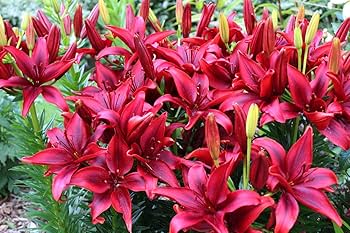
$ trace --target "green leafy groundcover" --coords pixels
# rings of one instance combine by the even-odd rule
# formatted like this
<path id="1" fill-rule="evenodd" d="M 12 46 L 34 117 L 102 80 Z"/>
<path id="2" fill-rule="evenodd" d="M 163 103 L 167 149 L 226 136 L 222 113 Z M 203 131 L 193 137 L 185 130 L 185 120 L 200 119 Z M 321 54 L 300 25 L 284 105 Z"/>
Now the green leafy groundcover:
<path id="1" fill-rule="evenodd" d="M 348 94 L 350 57 L 346 51 L 350 19 L 340 23 L 339 10 L 326 9 L 316 2 L 305 2 L 305 7 L 286 2 L 253 4 L 250 0 L 212 3 L 179 1 L 173 2 L 143 1 L 139 4 L 132 1 L 101 1 L 87 13 L 77 1 L 44 1 L 44 7 L 34 16 L 25 15 L 19 29 L 15 29 L 9 22 L 0 20 L 0 87 L 3 91 L 0 97 L 0 170 L 7 173 L 0 178 L 1 196 L 12 190 L 13 180 L 20 176 L 17 187 L 31 189 L 22 195 L 33 205 L 27 212 L 39 228 L 32 232 L 191 232 L 350 232 L 348 223 L 350 148 Z M 14 168 L 20 159 L 24 162 Z M 327 33 L 320 28 L 329 27 Z"/>

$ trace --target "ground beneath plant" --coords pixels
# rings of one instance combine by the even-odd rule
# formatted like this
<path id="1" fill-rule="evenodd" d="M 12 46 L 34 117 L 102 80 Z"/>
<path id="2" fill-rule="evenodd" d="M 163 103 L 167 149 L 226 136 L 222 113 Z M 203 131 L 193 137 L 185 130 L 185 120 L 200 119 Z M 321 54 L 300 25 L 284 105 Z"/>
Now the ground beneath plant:
<path id="1" fill-rule="evenodd" d="M 20 197 L 13 194 L 4 199 L 0 200 L 0 233 L 22 233 L 29 232 L 28 228 L 36 228 L 35 224 L 28 219 L 25 215 L 25 208 L 29 206 L 29 203 L 24 202 Z"/>

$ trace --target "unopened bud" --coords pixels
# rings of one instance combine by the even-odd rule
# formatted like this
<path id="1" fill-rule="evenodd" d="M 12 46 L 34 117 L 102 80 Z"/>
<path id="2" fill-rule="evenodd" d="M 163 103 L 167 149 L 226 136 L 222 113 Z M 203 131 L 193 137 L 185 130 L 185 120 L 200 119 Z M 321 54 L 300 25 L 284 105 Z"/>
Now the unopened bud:
<path id="1" fill-rule="evenodd" d="M 6 34 L 5 25 L 2 17 L 0 15 L 0 46 L 5 46 L 7 43 L 7 38 Z"/>
<path id="2" fill-rule="evenodd" d="M 182 0 L 176 0 L 176 7 L 175 11 L 176 19 L 177 24 L 180 25 L 182 22 L 183 15 L 184 9 Z"/>
<path id="3" fill-rule="evenodd" d="M 335 74 L 337 74 L 339 70 L 339 66 L 341 54 L 340 42 L 339 38 L 335 37 L 334 39 L 333 37 L 332 45 L 329 56 L 329 62 L 328 66 L 329 70 Z"/>
<path id="4" fill-rule="evenodd" d="M 258 123 L 259 113 L 259 109 L 257 105 L 257 104 L 253 103 L 255 104 L 250 105 L 248 112 L 246 124 L 246 132 L 247 138 L 252 139 L 254 136 Z"/>
<path id="5" fill-rule="evenodd" d="M 301 49 L 303 45 L 302 31 L 301 31 L 300 27 L 296 27 L 294 30 L 294 44 L 297 49 Z"/>
<path id="6" fill-rule="evenodd" d="M 277 10 L 273 10 L 271 16 L 272 21 L 274 30 L 276 31 L 278 26 L 278 12 Z"/>
<path id="7" fill-rule="evenodd" d="M 23 16 L 21 24 L 21 28 L 24 32 L 28 26 L 30 19 L 31 21 L 31 17 L 27 12 L 23 14 Z"/>
<path id="8" fill-rule="evenodd" d="M 189 35 L 191 31 L 192 22 L 191 15 L 191 7 L 190 3 L 187 3 L 185 6 L 183 15 L 182 24 L 182 33 L 184 38 L 187 38 Z"/>
<path id="9" fill-rule="evenodd" d="M 320 19 L 320 15 L 317 13 L 315 13 L 312 17 L 308 26 L 307 31 L 306 29 L 305 39 L 305 43 L 308 45 L 310 45 L 314 38 L 318 29 L 318 27 Z"/>
<path id="10" fill-rule="evenodd" d="M 305 15 L 305 10 L 304 5 L 301 5 L 299 8 L 296 18 L 295 25 L 295 27 L 299 27 L 300 21 L 302 21 L 304 19 Z"/>
<path id="11" fill-rule="evenodd" d="M 25 35 L 26 33 L 26 43 L 29 50 L 33 50 L 35 43 L 35 33 L 33 24 L 32 20 L 30 20 L 27 27 L 26 31 Z"/>
<path id="12" fill-rule="evenodd" d="M 51 0 L 51 4 L 54 10 L 58 15 L 60 11 L 60 6 L 57 0 Z"/>
<path id="13" fill-rule="evenodd" d="M 104 1 L 105 0 L 99 0 L 98 3 L 100 14 L 104 23 L 107 24 L 111 23 L 110 22 L 110 16 L 106 5 Z"/>
<path id="14" fill-rule="evenodd" d="M 220 139 L 219 130 L 216 122 L 215 117 L 213 113 L 209 113 L 206 119 L 205 126 L 205 133 L 206 143 L 209 150 L 211 156 L 215 164 L 216 163 L 217 165 L 219 157 L 220 153 Z"/>
<path id="15" fill-rule="evenodd" d="M 217 9 L 220 9 L 224 7 L 226 2 L 226 0 L 217 0 Z"/>
<path id="16" fill-rule="evenodd" d="M 229 27 L 228 22 L 226 16 L 222 13 L 220 13 L 219 18 L 219 30 L 220 36 L 222 40 L 225 44 L 229 43 Z"/>

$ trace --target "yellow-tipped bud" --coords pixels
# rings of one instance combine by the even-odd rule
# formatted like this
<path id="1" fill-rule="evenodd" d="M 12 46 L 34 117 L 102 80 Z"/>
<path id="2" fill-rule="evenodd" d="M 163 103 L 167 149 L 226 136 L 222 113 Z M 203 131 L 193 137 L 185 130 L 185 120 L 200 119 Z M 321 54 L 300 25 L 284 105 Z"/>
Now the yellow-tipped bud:
<path id="1" fill-rule="evenodd" d="M 98 3 L 100 14 L 104 23 L 107 24 L 111 23 L 110 22 L 110 16 L 106 5 L 104 1 L 105 0 L 99 0 Z"/>
<path id="2" fill-rule="evenodd" d="M 220 13 L 219 18 L 219 30 L 220 36 L 222 40 L 225 44 L 228 44 L 229 42 L 229 27 L 228 22 L 226 16 L 222 13 Z"/>
<path id="3" fill-rule="evenodd" d="M 248 139 L 252 139 L 254 136 L 256 129 L 258 125 L 259 111 L 259 109 L 256 103 L 250 105 L 248 112 L 246 124 L 246 134 Z"/>
<path id="4" fill-rule="evenodd" d="M 329 70 L 335 74 L 337 74 L 339 70 L 339 66 L 341 55 L 341 49 L 340 42 L 339 38 L 335 37 L 334 36 L 332 43 L 332 45 L 329 56 L 329 62 L 328 66 Z"/>
<path id="5" fill-rule="evenodd" d="M 308 45 L 310 45 L 314 38 L 318 29 L 318 27 L 320 19 L 320 15 L 317 13 L 315 13 L 312 17 L 308 26 L 307 31 L 306 29 L 305 39 L 305 43 Z"/>
<path id="6" fill-rule="evenodd" d="M 205 126 L 205 133 L 206 143 L 209 150 L 211 156 L 215 164 L 218 164 L 218 161 L 220 153 L 220 139 L 219 130 L 213 113 L 209 113 L 206 119 Z"/>
<path id="7" fill-rule="evenodd" d="M 175 12 L 177 25 L 178 24 L 180 25 L 182 22 L 183 15 L 184 9 L 182 0 L 176 0 L 176 7 Z"/>
<path id="8" fill-rule="evenodd" d="M 54 10 L 58 15 L 60 11 L 60 6 L 57 0 L 51 0 L 51 4 Z"/>
<path id="9" fill-rule="evenodd" d="M 0 15 L 0 46 L 5 46 L 7 43 L 7 38 L 6 34 L 5 25 L 2 17 Z"/>
<path id="10" fill-rule="evenodd" d="M 305 10 L 304 5 L 301 5 L 299 8 L 296 18 L 295 25 L 295 27 L 299 27 L 300 21 L 302 21 L 304 19 L 305 15 Z"/>
<path id="11" fill-rule="evenodd" d="M 28 12 L 25 12 L 23 15 L 21 24 L 21 28 L 24 32 L 28 26 L 29 22 L 31 19 L 31 17 Z"/>
<path id="12" fill-rule="evenodd" d="M 301 49 L 303 45 L 302 31 L 301 31 L 300 27 L 296 27 L 294 30 L 294 44 L 297 49 Z"/>
<path id="13" fill-rule="evenodd" d="M 273 10 L 271 16 L 272 21 L 274 30 L 276 31 L 278 26 L 278 12 L 277 10 Z"/>
<path id="14" fill-rule="evenodd" d="M 224 7 L 226 2 L 225 0 L 217 0 L 217 9 L 220 9 Z"/>

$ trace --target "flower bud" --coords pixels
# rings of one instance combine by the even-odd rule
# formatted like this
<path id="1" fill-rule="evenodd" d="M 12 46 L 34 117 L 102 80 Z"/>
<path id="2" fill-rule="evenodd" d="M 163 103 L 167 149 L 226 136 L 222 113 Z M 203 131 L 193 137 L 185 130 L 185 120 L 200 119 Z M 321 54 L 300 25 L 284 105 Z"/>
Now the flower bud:
<path id="1" fill-rule="evenodd" d="M 26 37 L 26 43 L 29 50 L 33 50 L 35 43 L 35 33 L 34 29 L 33 22 L 34 21 L 30 20 L 25 33 Z"/>
<path id="2" fill-rule="evenodd" d="M 305 10 L 304 5 L 301 5 L 299 8 L 296 18 L 295 23 L 295 27 L 299 27 L 300 22 L 304 19 L 305 15 Z"/>
<path id="3" fill-rule="evenodd" d="M 149 14 L 150 4 L 150 0 L 142 0 L 141 3 L 141 5 L 139 13 L 140 15 L 144 20 L 146 22 L 148 18 Z"/>
<path id="4" fill-rule="evenodd" d="M 23 16 L 21 24 L 21 28 L 24 32 L 28 26 L 29 22 L 31 18 L 31 17 L 27 12 L 23 14 Z"/>
<path id="5" fill-rule="evenodd" d="M 139 57 L 139 59 L 145 73 L 149 78 L 154 79 L 155 77 L 154 67 L 151 55 L 146 47 L 144 43 L 138 34 L 135 34 L 134 37 L 134 41 L 135 47 Z"/>
<path id="6" fill-rule="evenodd" d="M 7 43 L 7 38 L 6 34 L 5 25 L 2 17 L 0 15 L 0 46 L 5 46 Z"/>
<path id="7" fill-rule="evenodd" d="M 272 21 L 274 30 L 276 31 L 278 26 L 278 12 L 277 10 L 273 10 L 271 16 Z"/>
<path id="8" fill-rule="evenodd" d="M 76 38 L 80 38 L 81 31 L 83 26 L 83 22 L 82 9 L 81 5 L 79 4 L 76 9 L 73 20 L 74 33 L 76 37 Z"/>
<path id="9" fill-rule="evenodd" d="M 301 31 L 300 27 L 296 27 L 294 30 L 294 45 L 297 49 L 301 49 L 303 45 L 302 31 Z"/>
<path id="10" fill-rule="evenodd" d="M 183 4 L 182 0 L 176 0 L 176 8 L 175 13 L 176 17 L 176 21 L 178 25 L 181 25 L 182 21 L 184 8 L 183 9 Z"/>
<path id="11" fill-rule="evenodd" d="M 248 112 L 246 124 L 246 132 L 247 138 L 252 139 L 254 136 L 258 123 L 259 113 L 259 109 L 256 103 L 250 105 Z"/>
<path id="12" fill-rule="evenodd" d="M 57 14 L 60 12 L 60 8 L 59 4 L 57 0 L 51 0 L 51 4 L 54 10 Z"/>
<path id="13" fill-rule="evenodd" d="M 317 13 L 315 13 L 312 17 L 308 26 L 307 31 L 306 29 L 305 39 L 305 43 L 308 45 L 310 45 L 314 38 L 318 29 L 319 22 L 320 18 L 320 15 Z"/>
<path id="14" fill-rule="evenodd" d="M 111 23 L 110 22 L 110 16 L 106 5 L 104 1 L 105 0 L 99 0 L 98 3 L 100 14 L 104 23 L 107 24 Z"/>
<path id="15" fill-rule="evenodd" d="M 220 13 L 219 18 L 219 30 L 220 36 L 222 40 L 225 44 L 228 44 L 229 42 L 229 27 L 228 22 L 226 16 L 222 13 Z"/>
<path id="16" fill-rule="evenodd" d="M 68 15 L 66 15 L 63 20 L 64 29 L 65 33 L 67 36 L 71 34 L 72 22 L 71 17 Z"/>
<path id="17" fill-rule="evenodd" d="M 218 162 L 219 157 L 220 153 L 220 139 L 219 130 L 213 113 L 209 113 L 206 119 L 205 126 L 205 135 L 206 143 L 213 161 L 217 164 Z"/>
<path id="18" fill-rule="evenodd" d="M 341 54 L 340 42 L 339 38 L 335 37 L 334 39 L 333 37 L 332 45 L 329 56 L 329 62 L 328 66 L 329 70 L 335 74 L 337 74 L 339 70 L 339 66 Z"/>
<path id="19" fill-rule="evenodd" d="M 190 3 L 187 3 L 185 6 L 183 15 L 182 24 L 182 33 L 184 38 L 187 38 L 189 35 L 191 31 L 192 22 L 191 15 L 191 7 Z"/>

